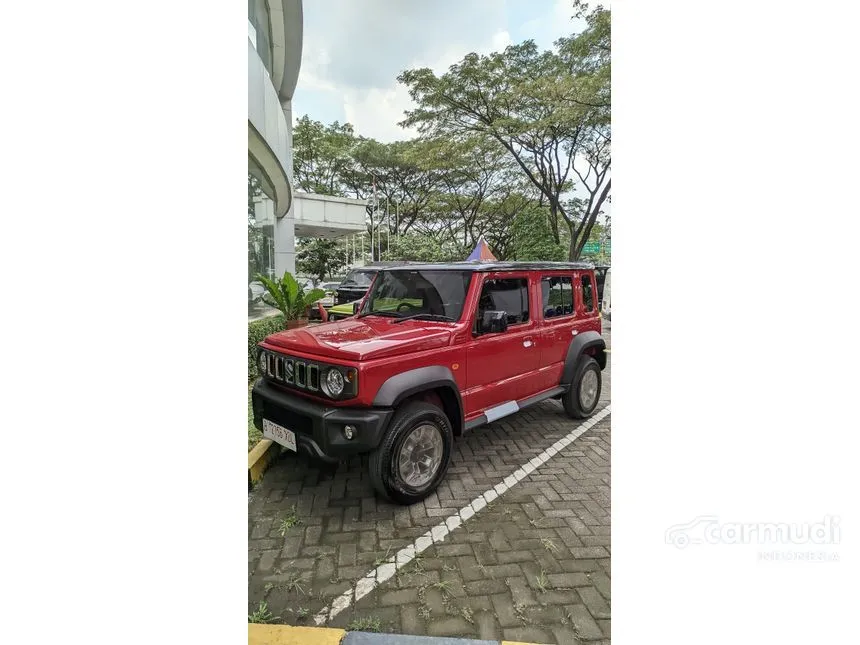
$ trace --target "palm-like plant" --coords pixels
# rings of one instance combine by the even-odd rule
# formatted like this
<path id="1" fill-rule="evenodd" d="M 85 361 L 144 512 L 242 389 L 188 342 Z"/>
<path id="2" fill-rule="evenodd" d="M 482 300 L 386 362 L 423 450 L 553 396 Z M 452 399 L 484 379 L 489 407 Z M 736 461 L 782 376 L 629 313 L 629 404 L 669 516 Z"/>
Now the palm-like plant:
<path id="1" fill-rule="evenodd" d="M 290 272 L 285 272 L 280 281 L 271 279 L 261 274 L 256 274 L 256 279 L 263 284 L 267 291 L 262 297 L 263 302 L 269 306 L 277 309 L 284 315 L 285 323 L 305 318 L 308 306 L 325 296 L 325 292 L 321 289 L 315 288 L 306 293 Z"/>

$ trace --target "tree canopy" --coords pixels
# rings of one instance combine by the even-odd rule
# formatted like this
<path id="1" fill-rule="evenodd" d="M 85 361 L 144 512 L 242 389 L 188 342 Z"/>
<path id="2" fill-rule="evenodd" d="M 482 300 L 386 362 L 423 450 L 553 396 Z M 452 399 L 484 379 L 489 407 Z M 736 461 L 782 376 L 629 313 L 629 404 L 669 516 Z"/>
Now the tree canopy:
<path id="1" fill-rule="evenodd" d="M 383 237 L 383 257 L 394 259 L 455 259 L 465 257 L 483 235 L 499 259 L 579 259 L 587 242 L 605 238 L 600 215 L 611 199 L 611 172 L 610 11 L 598 6 L 591 10 L 578 0 L 572 3 L 575 15 L 585 21 L 583 31 L 557 41 L 551 51 L 542 51 L 530 40 L 487 55 L 470 54 L 439 76 L 428 68 L 405 70 L 397 79 L 407 87 L 415 105 L 400 125 L 418 127 L 418 138 L 386 143 L 358 135 L 350 124 L 324 124 L 304 116 L 296 121 L 293 137 L 295 185 L 301 191 L 366 199 L 376 194 L 381 209 L 369 215 L 368 230 L 390 229 Z M 302 264 L 310 263 L 309 254 L 331 250 L 305 243 Z M 382 220 L 386 207 L 391 217 Z M 320 276 L 318 267 L 309 273 Z"/>

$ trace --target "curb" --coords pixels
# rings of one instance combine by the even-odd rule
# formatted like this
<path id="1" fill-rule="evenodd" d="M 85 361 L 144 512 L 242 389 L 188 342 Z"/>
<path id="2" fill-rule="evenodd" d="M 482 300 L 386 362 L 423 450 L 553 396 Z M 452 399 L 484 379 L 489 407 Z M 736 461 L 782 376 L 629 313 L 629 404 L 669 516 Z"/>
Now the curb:
<path id="1" fill-rule="evenodd" d="M 250 623 L 248 627 L 248 645 L 255 645 L 538 645 L 534 644 L 503 640 L 481 640 L 456 638 L 361 632 L 347 632 L 343 629 L 316 627 L 258 624 Z"/>
<path id="2" fill-rule="evenodd" d="M 255 445 L 248 454 L 248 465 L 249 487 L 261 480 L 264 473 L 270 464 L 280 452 L 281 446 L 269 439 L 263 439 Z"/>

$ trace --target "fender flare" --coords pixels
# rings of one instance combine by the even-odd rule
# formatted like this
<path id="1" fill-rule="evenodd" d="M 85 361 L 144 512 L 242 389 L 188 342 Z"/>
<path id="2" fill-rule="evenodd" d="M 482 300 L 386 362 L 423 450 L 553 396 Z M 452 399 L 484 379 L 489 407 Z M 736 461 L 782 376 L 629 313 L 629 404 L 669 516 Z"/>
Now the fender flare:
<path id="1" fill-rule="evenodd" d="M 563 370 L 561 381 L 561 385 L 568 385 L 572 382 L 575 370 L 581 356 L 588 350 L 594 348 L 598 349 L 594 357 L 596 359 L 601 370 L 605 369 L 606 365 L 606 353 L 604 352 L 606 345 L 602 335 L 595 331 L 586 331 L 573 338 L 569 346 Z"/>
<path id="2" fill-rule="evenodd" d="M 396 407 L 403 401 L 409 397 L 419 393 L 440 388 L 444 388 L 450 392 L 449 401 L 456 405 L 456 412 L 451 421 L 455 434 L 460 434 L 464 426 L 463 405 L 459 389 L 451 371 L 448 367 L 438 365 L 417 368 L 391 376 L 384 382 L 375 395 L 372 405 L 378 407 Z"/>

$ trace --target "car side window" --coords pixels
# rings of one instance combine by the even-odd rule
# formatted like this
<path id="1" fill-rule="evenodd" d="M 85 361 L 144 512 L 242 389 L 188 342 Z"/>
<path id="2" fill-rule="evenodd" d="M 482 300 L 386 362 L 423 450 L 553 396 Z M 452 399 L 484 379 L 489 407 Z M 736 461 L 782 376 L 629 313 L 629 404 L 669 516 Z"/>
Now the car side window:
<path id="1" fill-rule="evenodd" d="M 591 277 L 589 274 L 581 275 L 582 292 L 584 308 L 586 312 L 594 312 L 594 300 L 593 287 Z"/>
<path id="2" fill-rule="evenodd" d="M 484 282 L 479 300 L 478 307 L 477 323 L 480 331 L 480 326 L 484 311 L 505 311 L 507 315 L 507 324 L 511 326 L 529 321 L 529 305 L 528 282 L 524 277 L 514 279 L 491 279 Z"/>
<path id="3" fill-rule="evenodd" d="M 568 276 L 548 276 L 541 279 L 542 309 L 543 315 L 545 319 L 574 314 L 572 279 Z"/>

